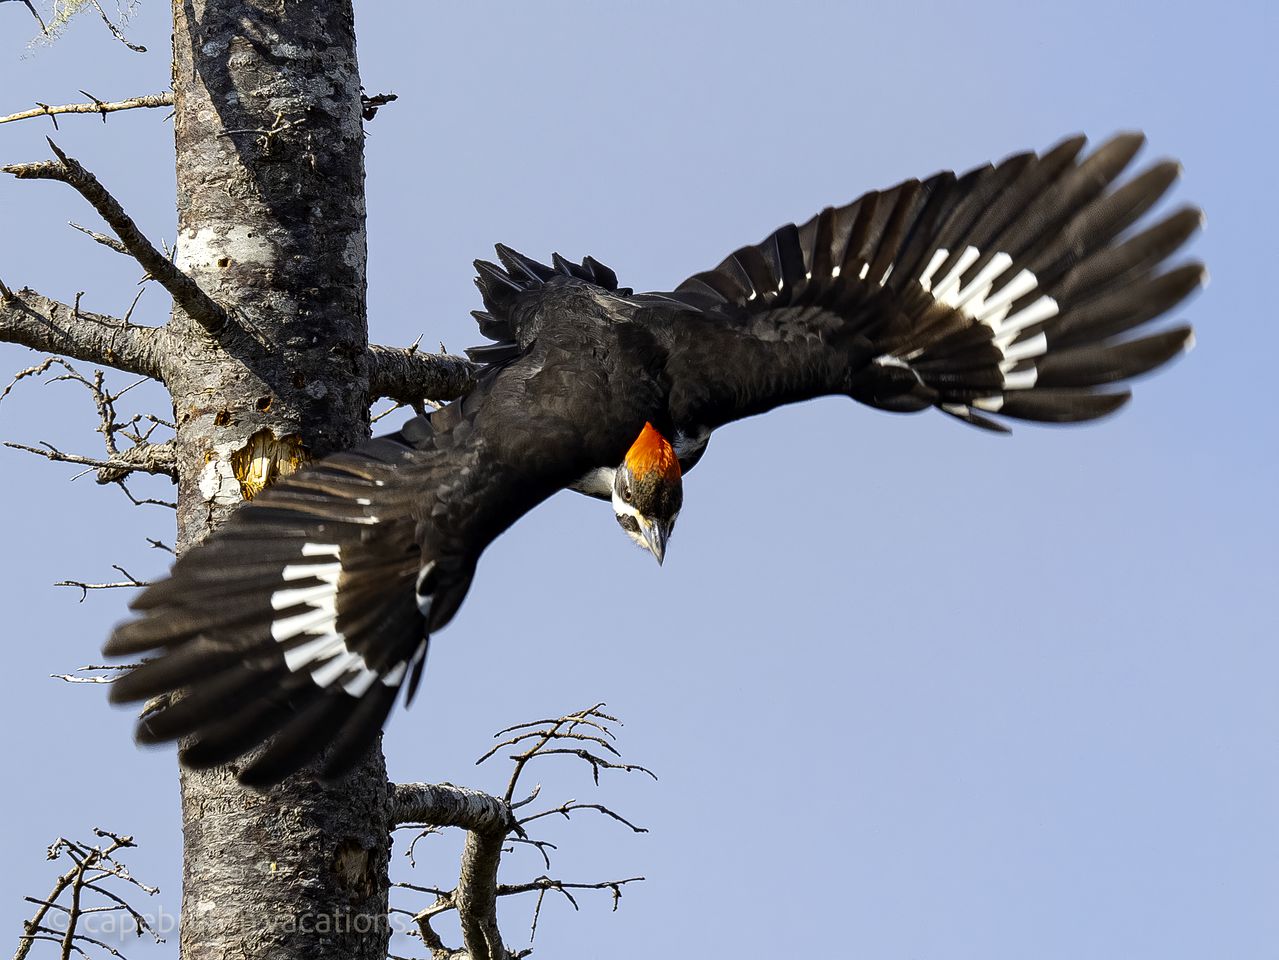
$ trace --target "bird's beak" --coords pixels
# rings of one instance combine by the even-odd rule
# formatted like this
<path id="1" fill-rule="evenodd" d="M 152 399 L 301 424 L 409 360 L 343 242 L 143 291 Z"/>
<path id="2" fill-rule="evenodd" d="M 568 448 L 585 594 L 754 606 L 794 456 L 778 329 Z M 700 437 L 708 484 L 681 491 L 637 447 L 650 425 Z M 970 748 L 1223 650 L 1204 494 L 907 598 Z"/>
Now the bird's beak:
<path id="1" fill-rule="evenodd" d="M 653 521 L 642 526 L 642 534 L 647 547 L 660 565 L 663 563 L 666 546 L 670 534 L 671 524 L 658 521 Z"/>

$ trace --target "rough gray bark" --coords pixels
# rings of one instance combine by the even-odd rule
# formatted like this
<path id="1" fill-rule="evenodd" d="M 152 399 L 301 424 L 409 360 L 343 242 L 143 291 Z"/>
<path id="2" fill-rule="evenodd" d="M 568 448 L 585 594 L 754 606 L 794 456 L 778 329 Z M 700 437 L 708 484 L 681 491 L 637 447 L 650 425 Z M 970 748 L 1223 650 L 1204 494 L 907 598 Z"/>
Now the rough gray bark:
<path id="1" fill-rule="evenodd" d="M 368 401 L 384 396 L 406 403 L 454 399 L 470 386 L 477 366 L 462 358 L 367 344 L 362 121 L 393 96 L 361 98 L 350 0 L 275 5 L 267 0 L 174 0 L 173 94 L 178 186 L 177 247 L 173 261 L 155 249 L 93 173 L 52 145 L 56 159 L 3 167 L 18 178 L 57 180 L 76 189 L 112 228 L 115 238 L 80 227 L 94 239 L 134 259 L 174 298 L 172 320 L 159 329 L 88 311 L 0 283 L 0 340 L 155 378 L 169 387 L 176 438 L 155 443 L 118 421 L 99 372 L 89 379 L 55 356 L 17 374 L 14 384 L 58 364 L 95 394 L 109 456 L 99 459 L 13 444 L 36 454 L 96 468 L 99 482 L 118 482 L 137 471 L 167 474 L 177 481 L 178 553 L 199 542 L 244 500 L 308 460 L 351 445 L 368 435 Z M 575 810 L 595 809 L 639 832 L 635 826 L 601 805 L 570 802 L 517 820 L 511 797 L 521 771 L 535 755 L 569 752 L 600 768 L 635 769 L 578 748 L 551 748 L 563 738 L 594 743 L 615 754 L 599 705 L 562 718 L 517 725 L 495 749 L 520 744 L 516 768 L 502 799 L 451 785 L 389 785 L 380 749 L 373 751 L 354 775 L 338 784 L 322 784 L 303 773 L 265 795 L 239 787 L 232 770 L 182 771 L 184 883 L 179 950 L 184 958 L 385 958 L 391 829 L 414 819 L 468 830 L 458 883 L 415 917 L 432 956 L 498 960 L 527 954 L 507 951 L 497 930 L 498 897 L 581 889 L 619 891 L 639 878 L 572 884 L 545 876 L 519 885 L 496 883 L 504 840 L 533 843 L 545 858 L 548 845 L 527 839 L 521 824 Z M 460 914 L 465 950 L 447 949 L 430 926 L 431 918 L 453 910 Z M 13 118 L 89 111 L 48 107 Z M 120 586 L 67 581 L 83 590 Z M 112 110 L 154 105 L 121 100 Z M 116 432 L 135 445 L 118 450 Z"/>
<path id="2" fill-rule="evenodd" d="M 468 389 L 479 366 L 463 358 L 444 354 L 424 354 L 412 348 L 391 348 L 372 344 L 369 349 L 369 381 L 370 401 L 385 396 L 406 403 L 418 402 L 424 397 L 443 399 L 459 396 Z"/>
<path id="3" fill-rule="evenodd" d="M 465 955 L 474 960 L 505 960 L 509 955 L 497 925 L 498 871 L 507 833 L 522 832 L 508 802 L 477 791 L 447 785 L 425 784 L 400 784 L 394 788 L 392 810 L 393 822 L 422 822 L 440 826 L 456 826 L 468 830 L 463 852 L 459 881 L 452 897 L 461 921 Z M 429 926 L 423 930 L 423 939 L 430 944 Z"/>
<path id="4" fill-rule="evenodd" d="M 172 341 L 167 329 L 130 325 L 117 318 L 91 312 L 47 298 L 30 289 L 11 291 L 0 285 L 0 340 L 16 343 L 41 351 L 108 365 L 127 372 L 163 379 L 161 359 L 171 348 Z"/>
<path id="5" fill-rule="evenodd" d="M 201 540 L 252 488 L 241 452 L 253 448 L 252 478 L 264 482 L 304 460 L 352 445 L 367 436 L 366 249 L 361 101 L 351 0 L 282 4 L 260 0 L 174 0 L 174 90 L 178 197 L 177 266 L 229 314 L 235 330 L 213 342 L 203 324 L 176 305 L 170 327 L 183 336 L 184 352 L 166 356 L 165 378 L 173 397 L 177 435 L 179 551 Z M 264 796 L 238 786 L 230 770 L 182 771 L 185 854 L 181 947 L 183 957 L 360 958 L 386 957 L 390 800 L 381 750 L 374 750 L 352 777 L 325 785 L 302 773 Z"/>

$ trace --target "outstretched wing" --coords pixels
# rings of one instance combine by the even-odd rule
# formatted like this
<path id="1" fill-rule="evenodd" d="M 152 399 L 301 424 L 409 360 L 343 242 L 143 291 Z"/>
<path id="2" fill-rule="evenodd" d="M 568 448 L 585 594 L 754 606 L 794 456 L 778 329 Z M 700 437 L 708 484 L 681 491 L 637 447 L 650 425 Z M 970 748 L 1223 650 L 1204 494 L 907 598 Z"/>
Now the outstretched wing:
<path id="1" fill-rule="evenodd" d="M 109 656 L 150 657 L 111 686 L 113 702 L 136 702 L 162 697 L 160 709 L 147 711 L 137 725 L 139 742 L 155 743 L 182 738 L 182 762 L 197 767 L 220 765 L 250 753 L 237 775 L 247 785 L 267 787 L 322 755 L 321 776 L 338 778 L 365 756 L 400 692 L 411 701 L 421 675 L 430 634 L 450 620 L 468 590 L 477 556 L 494 532 L 481 529 L 461 546 L 456 542 L 497 505 L 513 518 L 537 503 L 502 481 L 502 470 L 486 468 L 483 449 L 468 441 L 475 435 L 463 400 L 441 411 L 445 425 L 415 417 L 400 432 L 323 459 L 272 485 L 176 562 L 169 577 L 146 588 L 130 605 L 139 616 L 116 627 L 104 650 Z"/>
<path id="2" fill-rule="evenodd" d="M 1173 308 L 1204 281 L 1202 264 L 1166 265 L 1202 222 L 1198 209 L 1184 208 L 1142 229 L 1131 229 L 1173 184 L 1180 168 L 1171 161 L 1159 162 L 1118 186 L 1114 185 L 1144 142 L 1141 134 L 1122 134 L 1080 160 L 1085 138 L 1071 138 L 1041 156 L 1021 154 L 957 177 L 949 172 L 866 195 L 843 208 L 825 210 L 802 226 L 786 225 L 761 243 L 736 251 L 713 270 L 688 278 L 673 295 L 700 309 L 700 317 L 671 319 L 672 416 L 690 431 L 703 430 L 789 402 L 838 393 L 887 410 L 912 411 L 934 406 L 973 425 L 1006 431 L 990 414 L 1027 420 L 1065 422 L 1091 420 L 1115 410 L 1130 397 L 1125 389 L 1098 389 L 1154 370 L 1191 344 L 1191 329 L 1183 325 L 1138 338 L 1125 336 Z"/>
<path id="3" fill-rule="evenodd" d="M 176 562 L 169 578 L 147 588 L 131 604 L 139 617 L 117 626 L 105 648 L 109 656 L 151 657 L 111 685 L 112 701 L 162 700 L 139 721 L 137 736 L 144 743 L 181 739 L 181 757 L 188 766 L 215 766 L 246 756 L 236 771 L 241 782 L 255 786 L 273 785 L 318 757 L 321 777 L 339 777 L 366 756 L 401 689 L 410 700 L 420 676 L 430 634 L 447 624 L 462 603 L 482 551 L 501 531 L 600 459 L 590 446 L 577 441 L 579 425 L 547 414 L 560 402 L 554 387 L 572 377 L 536 351 L 486 368 L 470 394 L 427 417 L 413 418 L 398 432 L 321 460 L 267 488 Z M 539 387 L 535 376 L 548 370 L 551 388 Z"/>
<path id="4" fill-rule="evenodd" d="M 178 560 L 169 577 L 147 588 L 130 604 L 141 616 L 117 627 L 105 648 L 110 656 L 158 654 L 111 685 L 113 702 L 140 701 L 182 689 L 185 694 L 139 721 L 138 740 L 151 743 L 196 735 L 183 746 L 187 765 L 206 766 L 228 762 L 276 733 L 275 741 L 240 772 L 242 781 L 262 786 L 280 780 L 332 743 L 324 769 L 335 777 L 359 760 L 375 737 L 402 686 L 415 687 L 426 650 L 428 628 L 412 590 L 422 561 L 411 511 L 419 455 L 406 444 L 384 438 L 327 459 L 267 489 L 239 511 L 214 536 Z"/>

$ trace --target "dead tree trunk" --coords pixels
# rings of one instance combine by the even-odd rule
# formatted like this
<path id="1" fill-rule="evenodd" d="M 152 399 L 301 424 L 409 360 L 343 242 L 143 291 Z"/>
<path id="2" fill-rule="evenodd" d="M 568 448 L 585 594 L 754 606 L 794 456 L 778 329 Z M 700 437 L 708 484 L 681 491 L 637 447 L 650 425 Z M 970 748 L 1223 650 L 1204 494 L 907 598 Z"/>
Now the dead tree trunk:
<path id="1" fill-rule="evenodd" d="M 365 213 L 361 100 L 351 0 L 283 4 L 258 0 L 174 0 L 173 75 L 178 201 L 177 265 L 227 312 L 220 325 L 175 306 L 171 329 L 182 334 L 183 353 L 166 357 L 166 379 L 175 407 L 179 550 L 197 542 L 260 485 L 304 460 L 352 445 L 368 435 Z M 181 773 L 185 854 L 181 947 L 183 957 L 360 958 L 386 957 L 390 798 L 381 751 L 375 749 L 352 778 L 325 785 L 302 773 L 266 796 L 241 788 L 230 770 Z"/>
<path id="2" fill-rule="evenodd" d="M 406 403 L 454 399 L 469 387 L 476 367 L 464 359 L 367 344 L 363 124 L 391 95 L 361 99 L 351 0 L 279 3 L 262 0 L 173 0 L 173 91 L 119 102 L 46 106 L 1 118 L 0 122 L 167 105 L 174 106 L 178 200 L 177 244 L 173 259 L 156 249 L 92 172 L 50 142 L 56 159 L 3 167 L 18 178 L 57 180 L 76 189 L 112 229 L 114 237 L 83 228 L 96 240 L 134 258 L 174 300 L 170 323 L 157 328 L 94 312 L 0 283 L 0 339 L 53 355 L 17 375 L 13 383 L 57 368 L 93 393 L 108 451 L 105 459 L 17 445 L 49 459 L 89 466 L 102 483 L 119 483 L 135 472 L 167 475 L 177 482 L 178 553 L 201 541 L 243 501 L 308 460 L 353 445 L 368 435 L 370 401 L 385 396 Z M 454 826 L 470 831 L 454 888 L 403 887 L 435 894 L 435 902 L 407 914 L 433 957 L 499 960 L 512 955 L 497 929 L 497 900 L 536 893 L 535 917 L 547 892 L 562 895 L 576 907 L 573 890 L 609 891 L 615 908 L 623 886 L 643 878 L 574 883 L 543 875 L 528 883 L 498 884 L 498 862 L 509 841 L 535 853 L 549 871 L 551 844 L 530 838 L 525 825 L 590 810 L 644 832 L 602 804 L 571 801 L 529 813 L 515 795 L 521 771 L 538 757 L 570 753 L 587 762 L 597 783 L 600 770 L 649 771 L 619 760 L 607 716 L 595 708 L 507 729 L 483 760 L 512 747 L 516 766 L 502 797 L 446 785 L 388 783 L 380 748 L 339 784 L 323 784 L 304 772 L 264 795 L 238 785 L 234 768 L 180 774 L 185 840 L 180 945 L 183 958 L 382 959 L 387 956 L 390 836 L 396 828 Z M 105 946 L 74 927 L 88 909 L 80 901 L 85 876 L 131 880 L 111 854 L 132 840 L 98 832 L 115 846 L 67 845 L 72 855 L 93 859 L 56 881 L 19 938 L 18 957 L 53 938 L 67 951 Z M 101 372 L 81 376 L 64 356 L 161 380 L 172 396 L 174 419 L 118 417 Z M 464 950 L 445 947 L 431 921 L 451 911 L 459 914 Z M 66 933 L 55 936 L 44 920 L 55 909 L 71 917 Z M 137 912 L 107 890 L 105 909 Z M 173 440 L 150 440 L 160 426 L 173 426 Z M 77 584 L 85 590 L 130 584 Z M 53 904 L 69 889 L 71 904 Z"/>

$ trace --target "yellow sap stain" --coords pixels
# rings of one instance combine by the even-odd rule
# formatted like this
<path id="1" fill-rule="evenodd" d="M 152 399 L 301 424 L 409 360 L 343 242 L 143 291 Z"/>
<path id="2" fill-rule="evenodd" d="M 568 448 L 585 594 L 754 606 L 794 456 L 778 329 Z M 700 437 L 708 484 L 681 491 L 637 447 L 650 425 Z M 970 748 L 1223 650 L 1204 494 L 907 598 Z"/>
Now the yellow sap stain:
<path id="1" fill-rule="evenodd" d="M 277 438 L 270 428 L 263 428 L 251 436 L 244 447 L 232 453 L 230 460 L 233 472 L 239 482 L 244 500 L 251 500 L 264 489 L 281 477 L 290 475 L 311 459 L 298 435 L 290 434 Z"/>

